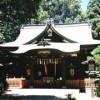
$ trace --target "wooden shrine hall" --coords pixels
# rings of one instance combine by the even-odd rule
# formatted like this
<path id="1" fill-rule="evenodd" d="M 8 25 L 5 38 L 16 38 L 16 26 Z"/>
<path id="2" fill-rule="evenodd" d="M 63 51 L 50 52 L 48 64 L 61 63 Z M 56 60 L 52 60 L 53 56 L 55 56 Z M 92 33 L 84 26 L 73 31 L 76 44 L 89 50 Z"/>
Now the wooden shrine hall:
<path id="1" fill-rule="evenodd" d="M 18 87 L 22 88 L 25 87 L 44 88 L 79 88 L 87 86 L 88 87 L 90 83 L 89 84 L 88 74 L 84 72 L 88 71 L 88 65 L 84 65 L 80 62 L 86 61 L 87 57 L 87 56 L 91 56 L 91 51 L 100 44 L 100 40 L 95 40 L 92 38 L 91 31 L 91 26 L 88 25 L 88 23 L 70 24 L 55 24 L 51 22 L 46 23 L 48 24 L 40 25 L 22 25 L 19 36 L 16 40 L 12 42 L 6 43 L 0 45 L 0 56 L 1 54 L 0 61 L 0 68 L 1 68 L 0 72 L 5 74 L 6 75 L 6 79 L 10 87 Z"/>

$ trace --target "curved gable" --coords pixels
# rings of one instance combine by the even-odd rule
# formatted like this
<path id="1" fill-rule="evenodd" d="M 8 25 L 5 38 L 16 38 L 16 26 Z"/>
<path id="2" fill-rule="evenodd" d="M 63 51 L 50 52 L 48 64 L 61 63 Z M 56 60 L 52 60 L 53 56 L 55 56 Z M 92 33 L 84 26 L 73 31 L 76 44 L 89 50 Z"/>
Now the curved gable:
<path id="1" fill-rule="evenodd" d="M 52 24 L 50 23 L 48 24 L 47 25 L 47 26 L 43 32 L 39 34 L 39 35 L 28 42 L 25 44 L 36 44 L 40 42 L 42 38 L 45 38 L 47 41 L 53 43 L 51 42 L 58 43 L 75 43 L 75 41 L 71 40 L 66 37 L 62 35 L 56 30 L 54 28 Z"/>

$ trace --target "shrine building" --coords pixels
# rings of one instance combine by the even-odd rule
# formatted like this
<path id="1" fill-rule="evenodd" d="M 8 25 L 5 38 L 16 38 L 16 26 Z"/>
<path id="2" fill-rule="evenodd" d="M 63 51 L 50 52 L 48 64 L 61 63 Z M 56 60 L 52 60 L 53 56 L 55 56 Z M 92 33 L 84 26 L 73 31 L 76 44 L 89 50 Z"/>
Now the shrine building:
<path id="1" fill-rule="evenodd" d="M 78 88 L 87 86 L 88 87 L 89 82 L 88 74 L 85 72 L 88 71 L 88 64 L 83 65 L 82 62 L 87 60 L 87 56 L 91 56 L 91 51 L 99 45 L 100 45 L 100 41 L 98 40 L 94 40 L 92 37 L 91 30 L 91 26 L 87 24 L 89 23 L 68 24 L 55 24 L 51 22 L 46 23 L 48 24 L 30 25 L 22 25 L 19 36 L 16 40 L 12 42 L 6 43 L 0 45 L 0 63 L 1 73 L 7 74 L 6 75 L 6 79 L 10 87 L 18 87 L 22 88 L 32 86 L 35 88 Z"/>

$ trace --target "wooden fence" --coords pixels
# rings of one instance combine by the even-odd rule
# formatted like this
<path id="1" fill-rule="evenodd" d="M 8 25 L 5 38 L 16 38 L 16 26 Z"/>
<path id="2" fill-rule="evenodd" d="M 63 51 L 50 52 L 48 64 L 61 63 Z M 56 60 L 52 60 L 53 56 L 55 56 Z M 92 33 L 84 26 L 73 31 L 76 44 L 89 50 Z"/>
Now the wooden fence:
<path id="1" fill-rule="evenodd" d="M 66 80 L 66 87 L 71 88 L 78 88 L 87 87 L 91 87 L 91 82 L 94 82 L 94 80 L 91 81 L 91 80 L 87 78 L 88 79 L 81 80 L 83 79 L 79 80 L 81 79 L 75 80 Z M 30 81 L 25 79 L 26 78 L 11 78 L 7 79 L 7 81 L 9 85 L 10 88 L 19 88 L 28 87 L 26 86 L 30 85 Z M 34 80 L 33 83 L 34 87 L 43 88 L 44 87 L 43 82 L 42 80 Z M 60 80 L 54 80 L 54 81 L 51 87 L 54 88 L 61 88 L 62 84 L 62 81 Z"/>

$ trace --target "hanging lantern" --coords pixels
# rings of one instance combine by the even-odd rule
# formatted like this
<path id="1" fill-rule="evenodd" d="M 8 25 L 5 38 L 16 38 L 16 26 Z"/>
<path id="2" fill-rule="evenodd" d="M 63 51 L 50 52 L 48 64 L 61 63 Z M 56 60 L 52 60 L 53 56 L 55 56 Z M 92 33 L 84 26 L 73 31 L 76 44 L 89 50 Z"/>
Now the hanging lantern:
<path id="1" fill-rule="evenodd" d="M 70 70 L 70 75 L 73 76 L 74 76 L 75 72 L 75 70 L 76 69 L 72 68 Z"/>
<path id="2" fill-rule="evenodd" d="M 27 69 L 26 71 L 28 76 L 30 76 L 32 72 L 31 73 L 31 69 Z"/>
<path id="3" fill-rule="evenodd" d="M 69 66 L 69 71 L 71 72 L 69 72 L 72 78 L 75 74 L 75 66 L 71 63 Z"/>

